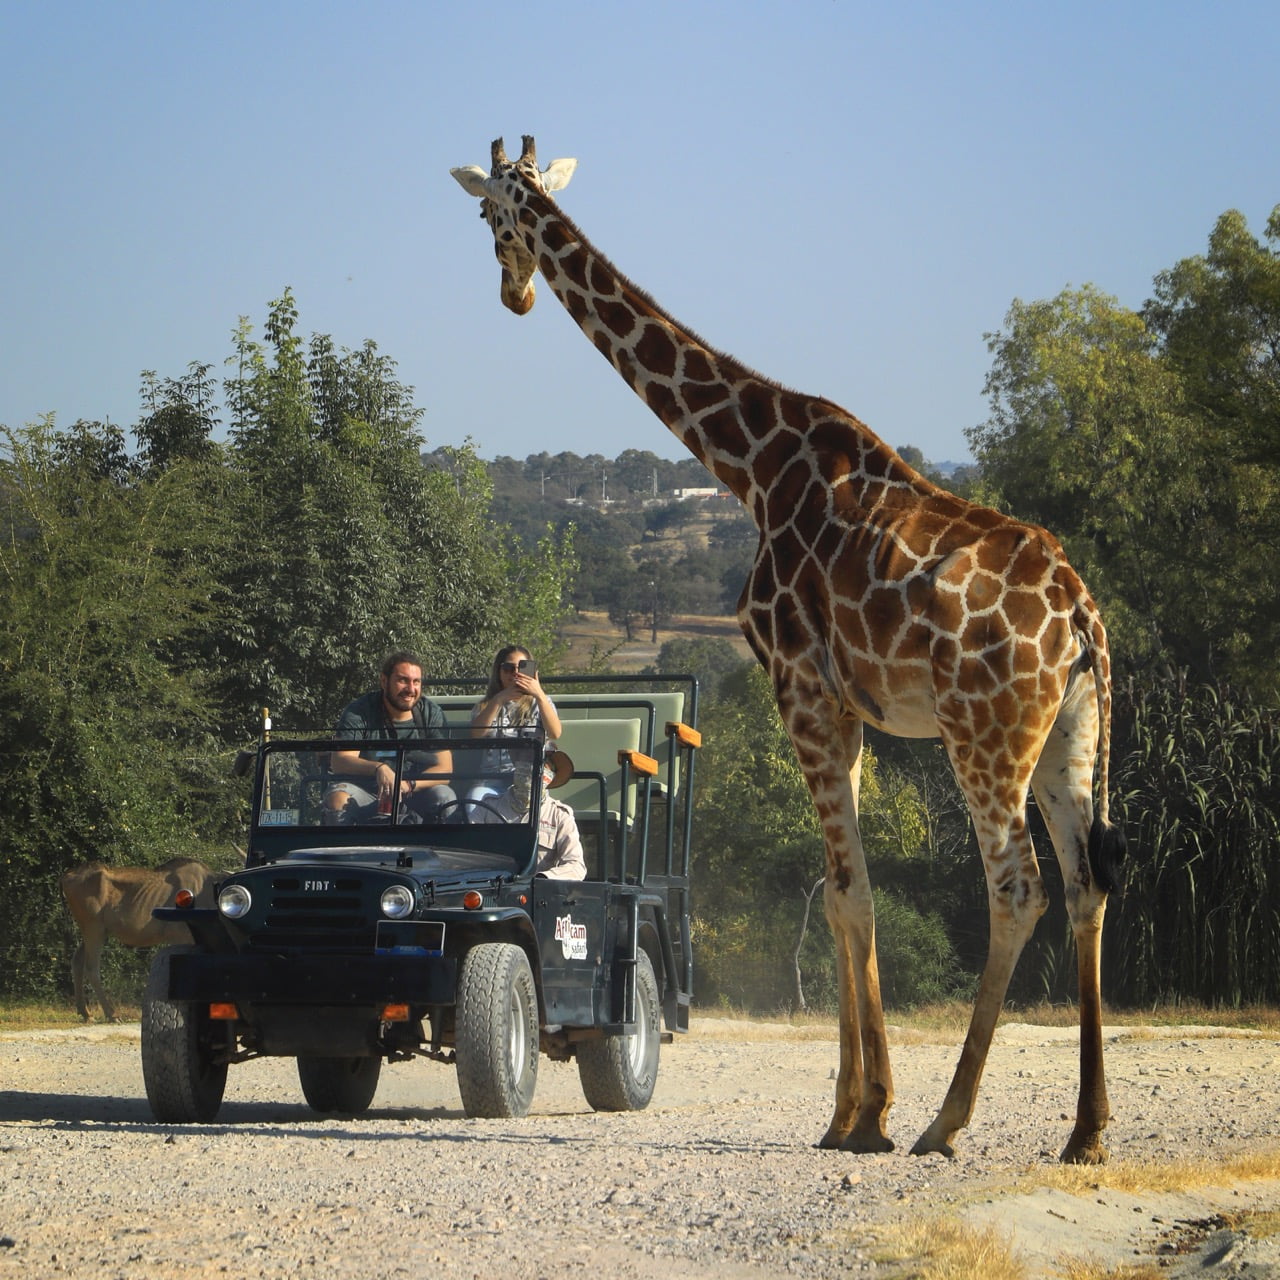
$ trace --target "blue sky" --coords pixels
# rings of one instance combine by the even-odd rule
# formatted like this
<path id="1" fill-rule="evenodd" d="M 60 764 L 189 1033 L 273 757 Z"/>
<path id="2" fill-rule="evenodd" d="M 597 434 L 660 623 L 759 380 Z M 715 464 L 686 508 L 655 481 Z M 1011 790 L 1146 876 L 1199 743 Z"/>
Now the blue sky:
<path id="1" fill-rule="evenodd" d="M 617 266 L 702 337 L 784 384 L 839 401 L 894 445 L 915 444 L 936 462 L 966 456 L 964 429 L 985 418 L 986 333 L 999 327 L 1013 298 L 1037 299 L 1090 281 L 1134 308 L 1147 299 L 1154 274 L 1203 249 L 1217 215 L 1238 207 L 1258 236 L 1279 196 L 1280 30 L 1273 3 L 964 3 L 757 2 L 539 3 L 152 3 L 13 0 L 0 8 L 0 101 L 5 179 L 0 209 L 0 424 L 16 427 L 50 411 L 64 427 L 80 417 L 135 423 L 141 369 L 176 377 L 195 359 L 223 366 L 239 316 L 260 329 L 270 300 L 293 287 L 303 333 L 326 332 L 342 347 L 373 339 L 415 389 L 429 446 L 473 440 L 483 457 L 564 449 L 610 456 L 629 446 L 679 458 L 683 451 L 582 337 L 548 291 L 524 319 L 502 310 L 489 235 L 448 168 L 487 161 L 490 139 L 535 134 L 541 160 L 572 154 L 580 164 L 560 203 Z"/>

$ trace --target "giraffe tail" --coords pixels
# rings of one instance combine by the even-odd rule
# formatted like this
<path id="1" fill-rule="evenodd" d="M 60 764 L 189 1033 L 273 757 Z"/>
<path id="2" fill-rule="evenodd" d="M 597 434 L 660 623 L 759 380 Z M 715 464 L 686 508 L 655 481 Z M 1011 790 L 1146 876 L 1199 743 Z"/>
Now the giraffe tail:
<path id="1" fill-rule="evenodd" d="M 1096 884 L 1103 892 L 1112 893 L 1119 889 L 1122 882 L 1122 868 L 1127 856 L 1127 841 L 1123 831 L 1109 818 L 1110 762 L 1112 704 L 1110 659 L 1106 633 L 1096 608 L 1087 597 L 1077 603 L 1077 626 L 1093 672 L 1099 717 L 1099 765 L 1098 772 L 1099 800 L 1089 835 L 1087 849 L 1089 864 Z"/>

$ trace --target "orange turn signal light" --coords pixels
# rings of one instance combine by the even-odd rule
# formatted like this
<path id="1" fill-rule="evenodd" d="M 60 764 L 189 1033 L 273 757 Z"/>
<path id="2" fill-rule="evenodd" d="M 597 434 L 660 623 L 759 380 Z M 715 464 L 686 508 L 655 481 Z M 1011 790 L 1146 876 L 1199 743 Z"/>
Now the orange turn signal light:
<path id="1" fill-rule="evenodd" d="M 183 888 L 176 893 L 173 904 L 177 907 L 186 909 L 192 907 L 195 902 L 195 895 L 188 889 Z"/>
<path id="2" fill-rule="evenodd" d="M 463 895 L 462 904 L 465 909 L 474 910 L 482 906 L 483 900 L 481 893 L 475 890 L 469 890 Z"/>
<path id="3" fill-rule="evenodd" d="M 409 1006 L 405 1004 L 386 1004 L 383 1009 L 381 1015 L 381 1022 L 407 1022 L 409 1018 Z"/>
<path id="4" fill-rule="evenodd" d="M 233 1021 L 238 1020 L 239 1016 L 237 1007 L 234 1003 L 226 1002 L 214 1002 L 209 1005 L 209 1017 L 213 1020 L 222 1020 Z"/>

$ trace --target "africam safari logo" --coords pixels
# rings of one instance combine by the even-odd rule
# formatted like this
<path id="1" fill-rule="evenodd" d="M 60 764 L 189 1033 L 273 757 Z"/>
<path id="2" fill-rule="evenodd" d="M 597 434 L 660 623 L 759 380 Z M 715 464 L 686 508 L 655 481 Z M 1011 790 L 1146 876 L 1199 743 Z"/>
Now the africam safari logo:
<path id="1" fill-rule="evenodd" d="M 556 917 L 554 939 L 561 943 L 563 956 L 567 959 L 587 959 L 587 930 L 585 925 L 575 923 L 570 916 Z"/>

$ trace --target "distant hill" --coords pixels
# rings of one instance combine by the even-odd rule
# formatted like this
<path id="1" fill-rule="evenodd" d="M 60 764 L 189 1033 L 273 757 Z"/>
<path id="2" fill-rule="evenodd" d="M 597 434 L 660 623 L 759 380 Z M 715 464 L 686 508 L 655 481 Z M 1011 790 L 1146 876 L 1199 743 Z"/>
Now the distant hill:
<path id="1" fill-rule="evenodd" d="M 657 643 L 653 643 L 650 629 L 638 629 L 632 642 L 626 643 L 619 628 L 609 622 L 606 612 L 590 610 L 581 612 L 567 622 L 560 634 L 569 647 L 560 667 L 565 671 L 585 671 L 591 667 L 594 659 L 607 656 L 608 669 L 620 672 L 638 672 L 655 663 L 661 646 L 672 639 L 718 638 L 727 640 L 746 662 L 753 657 L 734 616 L 673 615 L 667 623 L 658 628 Z"/>

